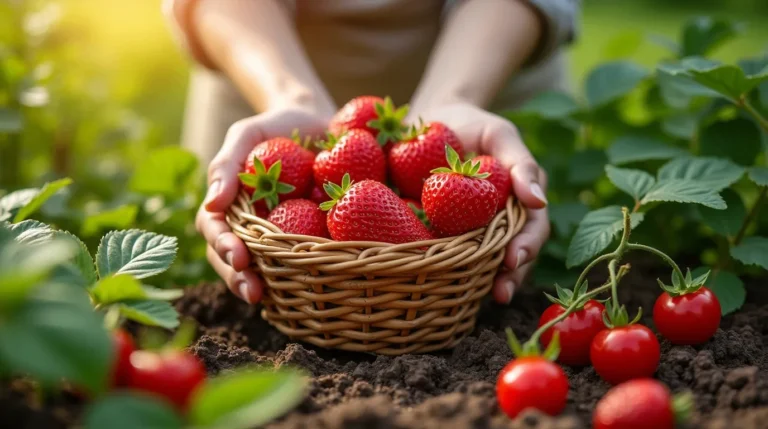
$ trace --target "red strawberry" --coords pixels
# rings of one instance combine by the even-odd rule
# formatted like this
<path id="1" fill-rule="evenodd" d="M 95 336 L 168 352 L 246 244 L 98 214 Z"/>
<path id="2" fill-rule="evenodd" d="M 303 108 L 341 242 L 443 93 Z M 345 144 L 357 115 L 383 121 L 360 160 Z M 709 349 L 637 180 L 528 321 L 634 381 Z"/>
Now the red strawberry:
<path id="1" fill-rule="evenodd" d="M 479 173 L 480 163 L 469 161 L 462 163 L 457 153 L 450 147 L 446 146 L 445 150 L 450 168 L 443 167 L 433 170 L 434 174 L 424 182 L 422 200 L 425 212 L 437 236 L 446 237 L 459 235 L 487 225 L 491 220 L 496 212 L 498 193 L 493 184 L 487 180 L 489 173 Z"/>
<path id="2" fill-rule="evenodd" d="M 269 215 L 267 219 L 286 233 L 315 236 L 319 237 L 330 238 L 326 224 L 326 213 L 320 209 L 318 205 L 310 200 L 302 199 L 286 200 L 279 204 Z"/>
<path id="3" fill-rule="evenodd" d="M 360 181 L 369 179 L 383 182 L 386 177 L 386 162 L 384 154 L 372 134 L 364 130 L 355 129 L 345 133 L 339 139 L 329 134 L 329 141 L 318 144 L 325 149 L 317 155 L 313 168 L 315 183 L 324 186 L 325 182 L 340 183 L 345 173 L 349 173 L 353 181 Z"/>
<path id="4" fill-rule="evenodd" d="M 303 197 L 307 195 L 312 177 L 312 168 L 315 156 L 313 152 L 301 146 L 294 140 L 284 137 L 280 137 L 265 141 L 255 146 L 246 160 L 244 173 L 239 175 L 246 191 L 253 196 L 253 201 L 263 200 L 267 207 L 272 208 L 278 204 L 280 198 L 284 200 Z M 278 194 L 283 194 L 279 199 Z"/>
<path id="5" fill-rule="evenodd" d="M 345 174 L 340 186 L 332 183 L 326 183 L 324 187 L 332 200 L 321 204 L 321 209 L 328 210 L 327 226 L 333 239 L 339 241 L 373 241 L 397 244 L 432 239 L 431 235 L 411 210 L 394 192 L 381 182 L 365 180 L 352 184 L 349 174 Z"/>
<path id="6" fill-rule="evenodd" d="M 390 177 L 403 196 L 420 200 L 424 181 L 430 176 L 432 170 L 441 167 L 447 167 L 445 156 L 445 147 L 450 145 L 460 156 L 464 155 L 462 146 L 457 136 L 444 124 L 437 122 L 432 122 L 425 126 L 413 127 L 410 134 L 402 141 L 394 145 L 388 156 Z"/>
<path id="7" fill-rule="evenodd" d="M 314 185 L 310 194 L 310 198 L 309 199 L 317 204 L 320 204 L 328 200 L 328 196 L 327 194 L 321 185 Z"/>
<path id="8" fill-rule="evenodd" d="M 335 135 L 339 135 L 347 131 L 355 129 L 362 129 L 371 133 L 382 147 L 389 147 L 394 142 L 399 140 L 402 132 L 407 131 L 402 122 L 408 111 L 408 107 L 404 106 L 395 109 L 393 102 L 389 97 L 385 99 L 375 96 L 360 96 L 351 100 L 336 113 L 329 123 L 329 132 Z"/>
<path id="9" fill-rule="evenodd" d="M 510 171 L 503 166 L 496 158 L 486 155 L 474 157 L 474 162 L 480 162 L 480 166 L 479 173 L 489 173 L 488 181 L 492 183 L 496 189 L 498 194 L 498 198 L 497 211 L 501 210 L 505 208 L 507 199 L 511 192 L 512 186 Z"/>

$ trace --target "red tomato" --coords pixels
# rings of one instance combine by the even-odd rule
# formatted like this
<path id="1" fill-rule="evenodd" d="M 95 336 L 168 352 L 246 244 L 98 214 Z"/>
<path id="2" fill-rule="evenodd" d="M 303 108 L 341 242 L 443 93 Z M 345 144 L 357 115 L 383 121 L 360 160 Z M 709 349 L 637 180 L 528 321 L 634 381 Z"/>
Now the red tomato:
<path id="1" fill-rule="evenodd" d="M 144 351 L 136 351 L 131 356 L 130 361 L 133 367 L 133 371 L 130 381 L 130 387 L 143 391 L 156 394 L 167 399 L 171 403 L 175 405 L 179 410 L 184 411 L 194 390 L 204 382 L 206 375 L 204 366 L 195 356 L 181 351 L 174 351 L 159 353 Z"/>
<path id="2" fill-rule="evenodd" d="M 589 300 L 581 310 L 574 312 L 553 327 L 544 332 L 541 337 L 542 344 L 545 348 L 550 342 L 555 331 L 559 331 L 560 352 L 557 360 L 563 364 L 574 366 L 581 366 L 588 365 L 590 361 L 590 346 L 595 335 L 605 328 L 602 316 L 605 307 L 597 301 Z M 565 312 L 565 308 L 558 304 L 553 304 L 544 311 L 539 321 L 539 327 Z"/>
<path id="3" fill-rule="evenodd" d="M 654 322 L 659 333 L 674 344 L 685 345 L 694 345 L 706 342 L 714 335 L 719 326 L 721 318 L 721 308 L 717 298 L 708 288 L 702 287 L 697 291 L 674 297 L 665 292 L 660 295 L 655 304 L 653 314 Z"/>
<path id="4" fill-rule="evenodd" d="M 669 390 L 660 382 L 650 379 L 635 379 L 627 382 L 613 388 L 598 402 L 593 417 L 593 429 L 673 429 L 675 425 L 675 416 Z"/>
<path id="5" fill-rule="evenodd" d="M 132 337 L 125 330 L 119 329 L 113 332 L 114 354 L 114 358 L 112 372 L 112 387 L 125 387 L 128 383 L 130 379 L 132 368 L 130 361 L 130 357 L 136 348 Z"/>
<path id="6" fill-rule="evenodd" d="M 590 352 L 590 358 L 593 365 L 598 374 L 609 383 L 616 384 L 633 379 L 651 377 L 656 370 L 660 359 L 660 348 L 657 338 L 649 328 L 638 324 L 634 324 L 612 329 L 605 329 L 598 333 L 593 340 Z"/>
<path id="7" fill-rule="evenodd" d="M 565 406 L 569 388 L 567 377 L 561 368 L 556 364 L 541 357 L 523 357 L 511 361 L 501 372 L 497 381 L 496 391 L 499 407 L 511 418 L 515 418 L 519 413 L 528 408 L 533 408 L 553 416 L 559 414 Z"/>

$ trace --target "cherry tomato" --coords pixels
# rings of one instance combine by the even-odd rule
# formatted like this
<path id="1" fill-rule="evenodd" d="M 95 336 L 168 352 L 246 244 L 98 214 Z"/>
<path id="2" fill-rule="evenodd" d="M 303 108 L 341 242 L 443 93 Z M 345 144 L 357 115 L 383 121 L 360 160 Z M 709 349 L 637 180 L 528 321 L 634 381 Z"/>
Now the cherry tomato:
<path id="1" fill-rule="evenodd" d="M 662 293 L 656 301 L 653 312 L 653 318 L 658 332 L 672 343 L 682 345 L 694 345 L 706 342 L 714 335 L 719 326 L 721 318 L 721 307 L 717 298 L 709 289 L 702 287 L 697 291 L 673 297 L 666 292 Z"/>
<path id="2" fill-rule="evenodd" d="M 130 381 L 130 387 L 143 391 L 156 394 L 166 399 L 180 410 L 185 411 L 193 391 L 204 382 L 206 374 L 204 365 L 193 355 L 180 351 L 174 351 L 159 353 L 144 351 L 136 351 L 131 356 L 130 360 L 133 370 Z"/>
<path id="3" fill-rule="evenodd" d="M 593 414 L 593 429 L 673 429 L 675 425 L 675 416 L 669 390 L 660 382 L 650 379 L 635 379 L 612 388 L 598 403 Z"/>
<path id="4" fill-rule="evenodd" d="M 519 413 L 528 408 L 534 408 L 553 416 L 559 414 L 565 406 L 569 388 L 567 377 L 561 368 L 556 364 L 541 357 L 523 357 L 511 361 L 501 372 L 497 381 L 496 391 L 499 407 L 511 418 L 515 418 Z"/>
<path id="5" fill-rule="evenodd" d="M 126 331 L 119 329 L 113 332 L 114 356 L 112 375 L 112 387 L 125 387 L 128 383 L 131 377 L 132 367 L 130 361 L 130 356 L 136 349 L 133 339 Z"/>
<path id="6" fill-rule="evenodd" d="M 598 333 L 593 340 L 590 352 L 590 359 L 596 371 L 603 379 L 612 384 L 617 384 L 631 379 L 651 377 L 656 370 L 660 359 L 660 348 L 657 338 L 649 328 L 638 324 L 634 324 L 612 329 L 605 329 Z"/>
<path id="7" fill-rule="evenodd" d="M 590 346 L 595 335 L 605 328 L 602 316 L 605 307 L 597 301 L 589 300 L 581 310 L 576 311 L 554 326 L 543 333 L 541 337 L 542 344 L 545 348 L 550 342 L 555 331 L 559 331 L 560 352 L 557 360 L 563 364 L 574 366 L 581 366 L 588 365 L 590 361 Z M 544 311 L 539 321 L 539 327 L 565 312 L 565 308 L 558 304 L 553 304 Z"/>

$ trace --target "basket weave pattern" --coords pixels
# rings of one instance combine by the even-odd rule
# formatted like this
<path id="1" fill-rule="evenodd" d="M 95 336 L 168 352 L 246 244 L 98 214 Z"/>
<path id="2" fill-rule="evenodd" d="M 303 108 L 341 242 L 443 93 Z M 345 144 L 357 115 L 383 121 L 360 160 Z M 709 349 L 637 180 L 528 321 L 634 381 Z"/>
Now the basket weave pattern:
<path id="1" fill-rule="evenodd" d="M 525 223 L 525 210 L 510 197 L 505 208 L 496 215 L 488 226 L 459 236 L 397 245 L 377 242 L 340 242 L 312 236 L 286 234 L 270 222 L 256 216 L 247 196 L 243 191 L 227 213 L 227 221 L 235 234 L 245 242 L 253 256 L 252 267 L 266 279 L 262 317 L 287 336 L 322 347 L 394 355 L 429 352 L 453 347 L 472 331 L 481 299 L 491 290 L 496 272 L 503 262 L 505 246 Z"/>

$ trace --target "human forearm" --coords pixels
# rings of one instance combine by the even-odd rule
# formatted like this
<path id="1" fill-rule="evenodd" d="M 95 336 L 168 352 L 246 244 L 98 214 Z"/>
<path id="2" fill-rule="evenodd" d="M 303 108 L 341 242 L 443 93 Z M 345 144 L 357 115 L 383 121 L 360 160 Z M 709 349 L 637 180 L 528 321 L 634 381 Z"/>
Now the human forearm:
<path id="1" fill-rule="evenodd" d="M 486 107 L 511 74 L 527 61 L 538 44 L 542 34 L 542 22 L 534 8 L 522 0 L 471 0 L 460 3 L 448 18 L 439 40 L 433 51 L 425 74 L 412 101 L 413 110 L 417 112 L 447 103 L 464 102 L 480 107 Z"/>
<path id="2" fill-rule="evenodd" d="M 188 16 L 187 36 L 196 39 L 200 50 L 210 63 L 223 72 L 236 84 L 249 102 L 256 110 L 262 112 L 290 106 L 302 106 L 324 115 L 331 115 L 335 109 L 335 105 L 309 60 L 299 39 L 287 10 L 275 0 L 195 0 L 186 2 L 193 8 Z"/>

